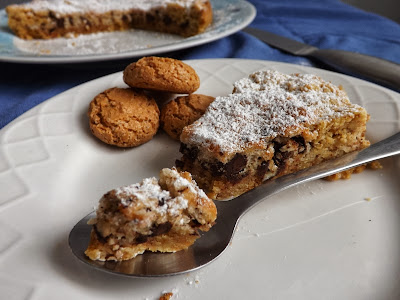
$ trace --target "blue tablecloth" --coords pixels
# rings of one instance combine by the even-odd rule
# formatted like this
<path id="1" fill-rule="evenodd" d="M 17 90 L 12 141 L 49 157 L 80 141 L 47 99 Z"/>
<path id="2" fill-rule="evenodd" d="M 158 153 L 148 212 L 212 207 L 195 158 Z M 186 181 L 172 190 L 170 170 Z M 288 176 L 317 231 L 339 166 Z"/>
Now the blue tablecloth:
<path id="1" fill-rule="evenodd" d="M 345 4 L 338 0 L 248 0 L 257 7 L 257 15 L 251 26 L 263 29 L 304 42 L 322 48 L 334 48 L 358 52 L 379 57 L 400 63 L 400 25 L 383 17 L 360 10 Z M 26 111 L 51 97 L 72 87 L 98 77 L 122 70 L 129 63 L 137 59 L 133 58 L 130 60 L 66 66 L 48 65 L 36 65 L 9 63 L 0 63 L 0 129 Z M 253 37 L 241 32 L 208 44 L 176 52 L 163 54 L 165 56 L 181 59 L 220 58 L 244 58 L 273 60 L 320 67 L 308 59 L 293 56 L 272 48 Z"/>

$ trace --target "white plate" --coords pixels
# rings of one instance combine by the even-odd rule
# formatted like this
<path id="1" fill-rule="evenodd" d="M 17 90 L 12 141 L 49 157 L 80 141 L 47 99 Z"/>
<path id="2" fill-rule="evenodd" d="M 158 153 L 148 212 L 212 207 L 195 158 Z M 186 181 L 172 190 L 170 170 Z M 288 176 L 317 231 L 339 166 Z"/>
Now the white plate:
<path id="1" fill-rule="evenodd" d="M 57 63 L 88 62 L 153 55 L 187 48 L 211 42 L 237 32 L 252 22 L 256 14 L 256 8 L 247 1 L 239 0 L 211 0 L 213 8 L 213 23 L 204 33 L 188 38 L 180 37 L 176 35 L 159 33 L 140 30 L 82 35 L 76 38 L 61 38 L 49 40 L 23 40 L 13 35 L 7 25 L 7 16 L 5 10 L 0 10 L 0 61 L 27 63 Z"/>
<path id="2" fill-rule="evenodd" d="M 286 191 L 260 204 L 242 218 L 231 245 L 224 254 L 213 263 L 199 271 L 180 276 L 152 279 L 129 279 L 93 270 L 76 259 L 68 248 L 67 239 L 70 230 L 77 221 L 91 211 L 103 193 L 115 187 L 140 181 L 143 177 L 156 176 L 161 168 L 172 166 L 179 155 L 179 144 L 160 131 L 152 141 L 139 147 L 125 150 L 105 145 L 91 135 L 86 114 L 89 103 L 95 95 L 110 87 L 124 86 L 121 73 L 116 73 L 73 88 L 39 105 L 0 130 L 0 295 L 6 299 L 146 299 L 155 299 L 164 291 L 172 291 L 180 299 L 393 299 L 400 294 L 399 278 L 400 262 L 400 184 L 400 161 L 399 157 L 383 160 L 384 169 L 354 175 L 351 180 L 328 182 L 320 180 Z M 298 72 L 316 73 L 336 84 L 342 84 L 354 102 L 365 106 L 372 116 L 368 126 L 368 138 L 375 142 L 400 130 L 400 95 L 387 89 L 353 78 L 317 69 L 277 62 L 233 59 L 189 61 L 201 77 L 201 87 L 197 92 L 215 96 L 228 94 L 232 88 L 232 82 L 264 67 L 289 73 Z"/>

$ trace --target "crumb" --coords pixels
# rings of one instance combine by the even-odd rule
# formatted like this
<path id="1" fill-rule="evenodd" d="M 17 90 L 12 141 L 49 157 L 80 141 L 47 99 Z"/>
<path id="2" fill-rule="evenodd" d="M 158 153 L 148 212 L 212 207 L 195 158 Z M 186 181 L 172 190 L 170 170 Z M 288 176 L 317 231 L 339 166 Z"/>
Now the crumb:
<path id="1" fill-rule="evenodd" d="M 373 162 L 355 167 L 348 170 L 343 171 L 329 176 L 324 178 L 326 180 L 330 181 L 334 181 L 342 179 L 350 179 L 352 174 L 355 174 L 363 172 L 367 167 L 367 169 L 376 170 L 381 169 L 383 168 L 382 164 L 378 161 L 373 161 Z"/>
<path id="2" fill-rule="evenodd" d="M 186 281 L 186 284 L 192 286 L 194 284 L 199 284 L 200 282 L 199 277 L 197 275 L 193 278 L 191 278 Z"/>
<path id="3" fill-rule="evenodd" d="M 51 54 L 51 51 L 48 49 L 43 49 L 39 51 L 41 52 L 39 53 L 44 54 Z"/>
<path id="4" fill-rule="evenodd" d="M 383 169 L 383 168 L 382 164 L 378 161 L 374 161 L 372 162 L 368 164 L 367 163 L 367 168 L 374 170 L 379 169 Z"/>
<path id="5" fill-rule="evenodd" d="M 360 173 L 365 170 L 366 166 L 367 165 L 362 165 L 354 168 L 337 173 L 324 178 L 326 180 L 330 181 L 334 181 L 342 179 L 350 179 L 352 174 L 355 174 Z"/>
<path id="6" fill-rule="evenodd" d="M 179 289 L 175 288 L 171 291 L 173 292 L 169 292 L 163 291 L 163 292 L 159 299 L 160 300 L 170 300 L 173 296 L 178 294 L 178 290 Z"/>
<path id="7" fill-rule="evenodd" d="M 166 292 L 168 293 L 163 293 L 161 297 L 160 296 L 159 300 L 170 300 L 173 295 L 173 293 L 171 292 Z"/>

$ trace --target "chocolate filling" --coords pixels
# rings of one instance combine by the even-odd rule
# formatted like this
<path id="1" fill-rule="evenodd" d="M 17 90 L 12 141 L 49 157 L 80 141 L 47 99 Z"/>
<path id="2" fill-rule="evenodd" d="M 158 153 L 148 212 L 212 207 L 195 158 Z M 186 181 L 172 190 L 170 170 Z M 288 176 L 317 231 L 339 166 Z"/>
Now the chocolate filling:
<path id="1" fill-rule="evenodd" d="M 278 138 L 273 141 L 275 154 L 274 155 L 273 160 L 275 164 L 278 168 L 277 174 L 281 173 L 285 168 L 287 159 L 292 157 L 296 154 L 300 154 L 306 151 L 307 147 L 305 140 L 302 136 L 296 136 L 289 139 L 286 138 L 282 139 Z M 285 145 L 290 150 L 284 149 Z"/>
<path id="2" fill-rule="evenodd" d="M 264 176 L 268 170 L 269 169 L 268 167 L 268 163 L 265 161 L 264 161 L 257 167 L 256 176 L 261 182 L 263 180 Z"/>
<path id="3" fill-rule="evenodd" d="M 230 161 L 225 164 L 218 161 L 214 163 L 210 163 L 204 162 L 200 165 L 205 171 L 210 171 L 214 177 L 218 177 L 223 176 L 227 178 L 231 182 L 235 182 L 239 180 L 247 175 L 244 171 L 247 164 L 247 158 L 245 155 L 237 153 Z M 197 158 L 199 151 L 196 147 L 189 148 L 185 144 L 181 143 L 180 151 L 184 156 L 184 161 L 192 162 Z M 179 168 L 184 168 L 185 164 L 183 161 L 176 160 L 176 166 Z"/>
<path id="4" fill-rule="evenodd" d="M 152 228 L 152 232 L 151 236 L 157 236 L 166 233 L 170 231 L 172 227 L 172 224 L 169 222 L 164 222 L 166 223 L 159 224 L 155 226 Z"/>
<path id="5" fill-rule="evenodd" d="M 292 138 L 298 145 L 298 153 L 303 153 L 306 149 L 306 144 L 304 138 L 301 136 L 297 136 Z"/>
<path id="6" fill-rule="evenodd" d="M 239 154 L 237 154 L 224 166 L 227 177 L 237 174 L 244 170 L 244 167 L 245 169 L 247 163 L 247 159 L 245 155 Z"/>
<path id="7" fill-rule="evenodd" d="M 102 236 L 102 235 L 98 230 L 96 225 L 93 225 L 93 229 L 95 234 L 96 234 L 98 241 L 102 243 L 106 243 L 107 242 L 107 238 Z"/>
<path id="8" fill-rule="evenodd" d="M 183 169 L 185 164 L 184 162 L 180 160 L 176 160 L 175 162 L 175 166 L 179 169 Z"/>
<path id="9" fill-rule="evenodd" d="M 140 234 L 136 237 L 135 242 L 138 244 L 142 243 L 147 242 L 148 238 L 164 234 L 170 231 L 172 227 L 172 224 L 169 222 L 165 222 L 165 223 L 154 225 L 151 231 L 152 231 L 152 234 L 148 235 L 144 235 Z"/>
<path id="10" fill-rule="evenodd" d="M 195 160 L 197 158 L 199 150 L 195 147 L 190 147 L 192 148 L 187 147 L 185 144 L 181 143 L 179 151 L 184 155 L 190 159 L 191 160 Z"/>
<path id="11" fill-rule="evenodd" d="M 233 159 L 228 162 L 224 167 L 224 174 L 226 177 L 230 182 L 234 182 L 239 180 L 247 175 L 247 173 L 243 172 L 247 164 L 247 157 L 244 155 L 240 154 L 236 154 L 233 158 Z"/>
<path id="12" fill-rule="evenodd" d="M 245 169 L 249 163 L 249 158 L 246 155 L 237 153 L 230 161 L 225 164 L 219 161 L 212 162 L 202 161 L 198 161 L 199 149 L 196 147 L 189 147 L 181 142 L 180 151 L 183 155 L 182 160 L 176 160 L 176 166 L 181 169 L 186 169 L 190 171 L 193 167 L 201 167 L 204 172 L 210 173 L 214 178 L 219 177 L 223 177 L 228 181 L 234 184 L 238 182 L 248 175 L 250 173 Z M 274 149 L 274 155 L 272 159 L 277 169 L 275 175 L 279 175 L 285 172 L 288 159 L 302 153 L 306 152 L 311 146 L 301 135 L 289 138 L 285 137 L 277 137 L 272 141 Z M 264 180 L 265 175 L 270 171 L 270 161 L 265 161 L 263 157 L 259 157 L 256 163 L 256 171 L 254 175 L 260 182 Z M 196 172 L 197 176 L 201 176 L 201 170 Z M 253 166 L 253 159 L 250 162 Z"/>
<path id="13" fill-rule="evenodd" d="M 201 222 L 200 224 L 197 219 L 192 219 L 190 222 L 191 227 L 200 227 L 201 226 Z"/>
<path id="14" fill-rule="evenodd" d="M 283 152 L 277 151 L 274 156 L 273 159 L 275 164 L 278 168 L 277 174 L 279 174 L 286 166 L 286 160 L 293 155 L 293 152 Z"/>
<path id="15" fill-rule="evenodd" d="M 57 27 L 62 28 L 64 28 L 64 19 L 62 18 L 57 18 L 57 16 L 53 14 L 50 14 L 50 17 L 56 22 L 57 26 Z M 55 29 L 54 27 L 53 31 Z"/>
<path id="16" fill-rule="evenodd" d="M 164 234 L 170 231 L 173 225 L 169 222 L 165 222 L 165 223 L 154 225 L 152 229 L 151 228 L 152 233 L 149 235 L 138 234 L 138 235 L 135 239 L 135 243 L 139 244 L 143 243 L 147 241 L 149 237 L 152 237 Z M 95 234 L 96 234 L 98 240 L 102 243 L 107 243 L 108 238 L 112 235 L 104 237 L 98 229 L 96 225 L 93 225 L 93 229 Z"/>
<path id="17" fill-rule="evenodd" d="M 208 166 L 213 176 L 221 176 L 225 173 L 224 164 L 220 162 L 216 162 L 218 163 L 213 163 L 209 164 L 205 163 L 206 164 L 202 164 L 202 166 L 204 169 L 208 169 L 207 166 Z"/>
<path id="18" fill-rule="evenodd" d="M 210 170 L 210 171 L 214 177 L 225 176 L 229 181 L 233 182 L 237 181 L 247 175 L 244 171 L 247 164 L 247 156 L 240 154 L 236 154 L 228 163 L 224 164 L 220 162 L 212 163 L 201 163 L 202 168 L 206 170 Z"/>
<path id="19" fill-rule="evenodd" d="M 136 243 L 138 244 L 145 243 L 148 239 L 149 236 L 140 234 L 140 235 L 137 236 L 135 240 Z"/>
<path id="20" fill-rule="evenodd" d="M 146 16 L 146 21 L 149 23 L 153 23 L 155 21 L 155 17 L 150 13 L 147 13 Z"/>
<path id="21" fill-rule="evenodd" d="M 159 206 L 163 206 L 165 204 L 165 200 L 166 200 L 163 196 L 160 200 L 159 198 L 158 204 Z"/>
<path id="22" fill-rule="evenodd" d="M 163 21 L 166 26 L 170 25 L 172 23 L 172 19 L 167 15 L 165 17 L 164 15 Z"/>
<path id="23" fill-rule="evenodd" d="M 189 21 L 186 21 L 178 26 L 182 29 L 186 29 L 188 27 L 189 23 Z"/>

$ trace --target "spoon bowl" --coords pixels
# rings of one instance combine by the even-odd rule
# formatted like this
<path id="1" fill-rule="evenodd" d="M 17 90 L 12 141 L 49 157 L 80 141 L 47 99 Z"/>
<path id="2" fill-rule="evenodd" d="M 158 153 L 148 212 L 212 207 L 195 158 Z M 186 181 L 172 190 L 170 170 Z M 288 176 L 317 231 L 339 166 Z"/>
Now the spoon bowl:
<path id="1" fill-rule="evenodd" d="M 230 201 L 216 201 L 218 215 L 217 222 L 208 232 L 202 233 L 200 238 L 191 246 L 187 249 L 173 253 L 158 253 L 146 252 L 130 260 L 117 262 L 111 261 L 91 261 L 84 253 L 90 240 L 91 225 L 86 224 L 88 220 L 95 216 L 94 212 L 86 216 L 74 226 L 69 236 L 69 244 L 72 251 L 79 260 L 99 270 L 120 275 L 134 277 L 155 277 L 177 275 L 196 270 L 210 263 L 222 254 L 229 244 L 232 238 L 239 219 L 243 215 L 256 204 L 279 192 L 303 183 L 328 176 L 378 159 L 400 154 L 400 132 L 363 150 L 350 153 L 339 158 L 327 161 L 296 173 L 287 175 L 264 183 L 258 187 Z"/>
<path id="2" fill-rule="evenodd" d="M 145 252 L 132 259 L 124 261 L 94 261 L 89 259 L 84 253 L 89 242 L 92 226 L 87 224 L 88 220 L 95 217 L 95 212 L 92 212 L 78 222 L 71 231 L 69 238 L 69 244 L 71 249 L 75 256 L 83 262 L 97 269 L 108 272 L 123 275 L 137 277 L 156 277 L 181 274 L 195 270 L 209 263 L 219 256 L 227 247 L 234 232 L 237 220 L 226 218 L 225 222 L 220 221 L 207 232 L 201 232 L 201 236 L 197 242 L 187 249 L 173 253 Z M 217 210 L 220 211 L 227 202 L 216 202 Z"/>

